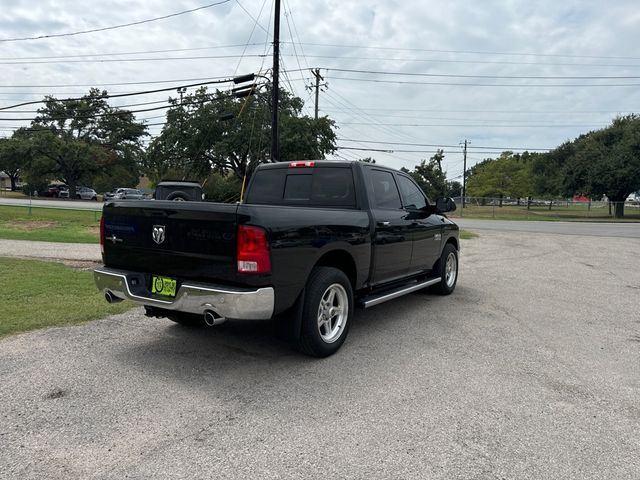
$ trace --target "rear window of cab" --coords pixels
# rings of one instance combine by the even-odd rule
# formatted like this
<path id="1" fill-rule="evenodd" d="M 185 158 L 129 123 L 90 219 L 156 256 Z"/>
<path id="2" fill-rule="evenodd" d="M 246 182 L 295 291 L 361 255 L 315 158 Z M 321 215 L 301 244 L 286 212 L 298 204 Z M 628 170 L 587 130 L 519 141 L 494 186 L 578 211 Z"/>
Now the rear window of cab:
<path id="1" fill-rule="evenodd" d="M 246 203 L 255 204 L 297 205 L 304 206 L 333 207 L 352 208 L 356 207 L 355 192 L 352 169 L 348 167 L 309 167 L 307 168 L 275 168 L 258 170 L 255 174 L 247 195 Z"/>

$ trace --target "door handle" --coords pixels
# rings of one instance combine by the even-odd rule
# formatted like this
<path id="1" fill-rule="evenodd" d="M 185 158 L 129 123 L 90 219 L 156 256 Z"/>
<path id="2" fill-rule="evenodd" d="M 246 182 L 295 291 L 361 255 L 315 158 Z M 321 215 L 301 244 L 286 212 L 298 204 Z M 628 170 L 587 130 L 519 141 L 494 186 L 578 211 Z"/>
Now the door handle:
<path id="1" fill-rule="evenodd" d="M 391 222 L 387 221 L 379 221 L 381 222 L 377 222 L 377 224 L 378 226 L 387 227 L 391 225 Z"/>

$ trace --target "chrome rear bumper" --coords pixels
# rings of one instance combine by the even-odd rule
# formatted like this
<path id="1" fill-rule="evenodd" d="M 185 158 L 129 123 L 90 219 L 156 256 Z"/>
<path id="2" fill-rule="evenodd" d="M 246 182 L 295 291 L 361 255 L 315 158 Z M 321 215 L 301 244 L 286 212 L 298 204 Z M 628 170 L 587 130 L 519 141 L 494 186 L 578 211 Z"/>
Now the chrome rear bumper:
<path id="1" fill-rule="evenodd" d="M 94 270 L 94 279 L 98 288 L 105 296 L 110 295 L 118 299 L 127 299 L 142 305 L 156 307 L 169 310 L 199 314 L 203 314 L 207 311 L 213 311 L 223 317 L 231 319 L 266 320 L 272 317 L 274 309 L 274 291 L 272 287 L 267 287 L 255 289 L 239 289 L 194 282 L 185 282 L 180 285 L 173 299 L 161 299 L 156 296 L 151 297 L 145 285 L 145 274 L 141 273 L 103 267 Z"/>

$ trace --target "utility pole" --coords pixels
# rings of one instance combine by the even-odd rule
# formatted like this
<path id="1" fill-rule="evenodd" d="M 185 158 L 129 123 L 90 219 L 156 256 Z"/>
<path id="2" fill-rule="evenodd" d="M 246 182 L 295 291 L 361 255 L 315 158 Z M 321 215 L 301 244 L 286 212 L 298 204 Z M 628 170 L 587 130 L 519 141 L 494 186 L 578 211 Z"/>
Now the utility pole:
<path id="1" fill-rule="evenodd" d="M 271 152 L 270 156 L 272 162 L 279 161 L 279 144 L 278 121 L 279 95 L 279 45 L 280 23 L 280 0 L 275 0 L 274 29 L 273 52 L 272 106 L 271 147 Z"/>
<path id="2" fill-rule="evenodd" d="M 467 146 L 469 142 L 466 140 L 464 141 L 463 156 L 463 170 L 462 195 L 461 210 L 463 210 L 465 205 L 466 187 L 466 172 L 467 150 Z"/>
<path id="3" fill-rule="evenodd" d="M 315 77 L 315 117 L 316 121 L 318 119 L 319 103 L 319 99 L 320 81 L 325 79 L 320 75 L 320 70 L 321 69 L 317 68 L 313 70 L 312 71 L 312 72 Z"/>
<path id="4" fill-rule="evenodd" d="M 179 87 L 177 90 L 180 96 L 180 105 L 182 105 L 183 101 L 183 94 L 186 93 L 187 88 L 185 87 Z"/>

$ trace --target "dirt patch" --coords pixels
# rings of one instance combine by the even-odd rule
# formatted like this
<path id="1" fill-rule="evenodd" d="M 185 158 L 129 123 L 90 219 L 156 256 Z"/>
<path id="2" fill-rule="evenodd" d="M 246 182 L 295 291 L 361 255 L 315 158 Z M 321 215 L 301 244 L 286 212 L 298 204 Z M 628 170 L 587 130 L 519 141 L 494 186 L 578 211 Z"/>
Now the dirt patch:
<path id="1" fill-rule="evenodd" d="M 93 226 L 85 228 L 85 232 L 86 232 L 89 234 L 97 236 L 101 233 L 100 232 L 99 226 Z"/>
<path id="2" fill-rule="evenodd" d="M 22 231 L 33 231 L 51 228 L 57 226 L 57 222 L 45 221 L 40 221 L 35 220 L 31 221 L 19 221 L 5 222 L 4 225 L 9 228 Z"/>
<path id="3" fill-rule="evenodd" d="M 45 399 L 56 399 L 64 397 L 67 393 L 65 391 L 59 388 L 55 388 L 49 392 L 45 395 Z"/>
<path id="4" fill-rule="evenodd" d="M 64 265 L 75 269 L 88 271 L 93 270 L 99 266 L 101 266 L 99 262 L 84 261 L 68 260 L 60 260 Z"/>

